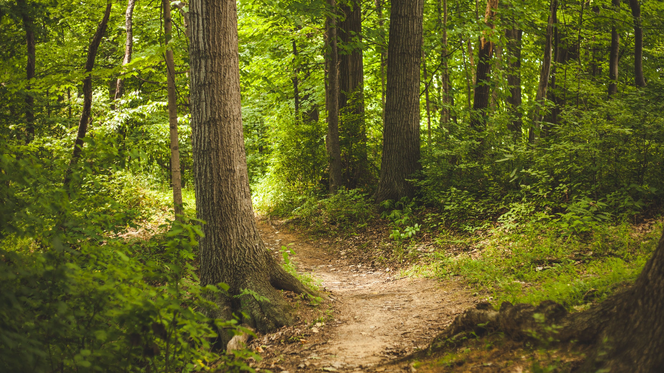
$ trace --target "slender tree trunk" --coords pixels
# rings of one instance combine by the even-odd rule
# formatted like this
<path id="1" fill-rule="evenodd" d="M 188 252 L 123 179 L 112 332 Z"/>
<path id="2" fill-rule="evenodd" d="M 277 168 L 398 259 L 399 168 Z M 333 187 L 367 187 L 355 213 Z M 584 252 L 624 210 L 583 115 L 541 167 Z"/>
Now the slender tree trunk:
<path id="1" fill-rule="evenodd" d="M 385 109 L 386 87 L 386 81 L 385 68 L 387 60 L 386 51 L 384 46 L 385 40 L 384 36 L 380 40 L 379 48 L 380 56 L 380 68 L 381 90 L 382 118 L 384 124 L 385 118 Z M 384 27 L 383 11 L 382 0 L 375 0 L 376 10 L 378 15 L 378 19 L 379 29 L 382 35 Z"/>
<path id="2" fill-rule="evenodd" d="M 640 0 L 629 0 L 631 10 L 634 20 L 634 34 L 635 42 L 634 49 L 635 81 L 636 87 L 645 87 L 646 84 L 643 72 L 643 34 L 640 5 Z"/>
<path id="3" fill-rule="evenodd" d="M 447 25 L 448 17 L 447 0 L 439 0 L 438 3 L 439 22 L 441 25 L 442 30 L 441 35 L 441 59 L 442 65 L 441 80 L 442 96 L 441 121 L 441 127 L 443 123 L 449 123 L 451 118 L 450 109 L 452 105 L 452 98 L 450 82 L 450 76 L 448 64 L 448 50 Z"/>
<path id="4" fill-rule="evenodd" d="M 529 142 L 534 144 L 536 135 L 534 130 L 540 126 L 542 115 L 541 106 L 547 96 L 547 91 L 549 82 L 551 67 L 553 43 L 553 36 L 554 26 L 557 21 L 557 0 L 551 0 L 550 7 L 550 12 L 546 32 L 546 38 L 542 63 L 539 80 L 538 90 L 536 96 L 536 106 L 533 112 L 532 122 L 532 126 L 529 131 Z"/>
<path id="5" fill-rule="evenodd" d="M 335 194 L 342 185 L 342 172 L 339 136 L 339 68 L 337 43 L 336 8 L 336 0 L 329 0 L 328 4 L 332 13 L 327 19 L 327 38 L 328 44 L 326 56 L 327 57 L 328 79 L 327 103 L 328 119 L 328 126 L 326 143 L 328 159 L 329 177 L 329 192 Z"/>
<path id="6" fill-rule="evenodd" d="M 471 77 L 470 79 L 471 72 L 468 67 L 466 56 L 464 49 L 464 41 L 462 36 L 460 43 L 460 48 L 462 52 L 462 58 L 465 76 L 466 84 L 466 92 L 467 106 L 469 113 L 469 117 L 472 116 L 472 106 L 471 102 L 472 98 L 472 90 Z"/>
<path id="7" fill-rule="evenodd" d="M 266 249 L 255 223 L 250 193 L 242 126 L 236 4 L 234 0 L 193 0 L 190 4 L 190 74 L 192 145 L 194 161 L 196 204 L 198 218 L 206 222 L 203 226 L 204 236 L 199 241 L 200 279 L 203 286 L 225 283 L 229 286 L 228 292 L 209 295 L 221 308 L 207 311 L 210 316 L 230 320 L 234 313 L 243 318 L 243 322 L 261 332 L 271 331 L 292 321 L 284 300 L 276 289 L 284 289 L 301 292 L 307 291 L 296 279 L 281 268 Z M 221 331 L 223 345 L 232 337 Z M 246 291 L 261 295 L 255 297 Z"/>
<path id="8" fill-rule="evenodd" d="M 486 112 L 489 106 L 491 87 L 490 82 L 491 62 L 494 49 L 494 44 L 485 37 L 484 35 L 480 40 L 480 45 L 478 62 L 476 74 L 476 84 L 473 103 L 473 111 L 470 124 L 472 128 L 479 132 L 483 132 L 487 114 Z M 485 23 L 492 29 L 494 28 L 493 21 L 498 4 L 498 0 L 487 0 L 487 6 L 485 14 Z"/>
<path id="9" fill-rule="evenodd" d="M 99 24 L 91 42 L 88 50 L 85 67 L 86 75 L 83 84 L 83 88 L 84 102 L 72 155 L 68 168 L 65 174 L 64 183 L 65 189 L 69 189 L 73 168 L 76 164 L 80 156 L 83 145 L 83 141 L 87 133 L 87 128 L 91 117 L 92 95 L 92 73 L 98 49 L 106 29 L 112 6 L 112 2 L 108 0 L 105 11 L 102 19 Z"/>
<path id="10" fill-rule="evenodd" d="M 128 0 L 127 5 L 125 16 L 126 37 L 125 48 L 125 52 L 123 60 L 123 66 L 131 62 L 133 47 L 133 11 L 135 6 L 136 0 Z M 116 82 L 115 96 L 114 99 L 116 100 L 122 97 L 124 90 L 124 79 L 118 78 Z"/>
<path id="11" fill-rule="evenodd" d="M 520 139 L 522 132 L 522 117 L 520 108 L 522 103 L 521 90 L 521 56 L 522 30 L 518 29 L 515 23 L 514 15 L 511 18 L 512 27 L 506 30 L 507 48 L 507 53 L 506 57 L 508 66 L 507 81 L 510 93 L 507 99 L 508 106 L 514 117 L 510 123 L 509 128 L 514 135 L 515 139 Z"/>
<path id="12" fill-rule="evenodd" d="M 398 200 L 405 196 L 412 196 L 415 188 L 405 180 L 420 168 L 420 110 L 419 103 L 420 74 L 423 16 L 423 0 L 393 0 L 391 10 L 388 52 L 386 104 L 385 121 L 383 136 L 383 153 L 379 185 L 375 195 L 377 202 L 388 200 Z"/>
<path id="13" fill-rule="evenodd" d="M 292 78 L 294 94 L 294 103 L 295 119 L 297 125 L 300 121 L 300 108 L 299 85 L 299 81 L 298 77 L 299 73 L 299 69 L 298 65 L 299 63 L 298 58 L 298 54 L 297 45 L 295 39 L 292 40 L 293 59 L 293 63 L 294 67 L 293 70 L 293 78 Z"/>
<path id="14" fill-rule="evenodd" d="M 609 68 L 609 79 L 610 81 L 608 89 L 609 98 L 617 93 L 617 85 L 619 70 L 618 72 L 619 64 L 619 47 L 620 39 L 615 22 L 616 22 L 612 15 L 612 21 L 613 23 L 611 33 L 611 40 Z M 620 11 L 620 0 L 612 0 L 613 11 L 613 15 Z"/>
<path id="15" fill-rule="evenodd" d="M 17 4 L 20 9 L 23 25 L 26 37 L 26 49 L 27 53 L 26 72 L 26 77 L 28 81 L 26 88 L 25 104 L 26 104 L 25 112 L 26 126 L 26 136 L 25 143 L 28 144 L 34 139 L 35 132 L 34 123 L 34 96 L 30 93 L 31 85 L 31 80 L 35 77 L 36 57 L 36 48 L 34 30 L 34 20 L 30 15 L 28 7 L 25 0 L 17 0 Z"/>
<path id="16" fill-rule="evenodd" d="M 422 51 L 423 55 L 422 58 L 422 63 L 425 85 L 425 103 L 427 118 L 427 129 L 428 145 L 431 146 L 432 140 L 431 122 L 430 101 L 429 89 L 428 76 L 426 60 L 426 52 Z"/>
<path id="17" fill-rule="evenodd" d="M 366 135 L 364 113 L 364 77 L 363 54 L 361 44 L 362 24 L 361 3 L 357 0 L 353 0 L 341 7 L 341 11 L 345 16 L 338 28 L 339 38 L 344 48 L 337 48 L 344 51 L 339 54 L 339 84 L 340 90 L 339 98 L 341 150 L 342 159 L 346 159 L 343 178 L 345 187 L 352 189 L 368 181 Z"/>
<path id="18" fill-rule="evenodd" d="M 174 210 L 175 218 L 179 219 L 183 212 L 181 168 L 180 159 L 178 133 L 177 101 L 175 81 L 175 70 L 173 50 L 169 48 L 172 32 L 172 24 L 170 0 L 162 0 L 162 4 L 164 12 L 164 30 L 166 50 L 165 58 L 167 69 L 168 99 L 169 125 L 171 158 L 171 180 L 173 195 Z"/>

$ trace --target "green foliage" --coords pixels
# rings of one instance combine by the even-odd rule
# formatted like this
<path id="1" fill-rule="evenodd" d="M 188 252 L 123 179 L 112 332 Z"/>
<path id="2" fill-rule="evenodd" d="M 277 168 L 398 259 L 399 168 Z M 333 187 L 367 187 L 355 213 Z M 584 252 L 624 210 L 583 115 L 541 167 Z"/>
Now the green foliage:
<path id="1" fill-rule="evenodd" d="M 323 199 L 309 198 L 304 201 L 300 206 L 293 211 L 293 216 L 299 220 L 302 224 L 317 233 L 330 232 L 352 232 L 357 229 L 365 226 L 369 219 L 375 217 L 374 207 L 365 194 L 359 190 L 349 190 L 341 189 L 335 194 Z"/>

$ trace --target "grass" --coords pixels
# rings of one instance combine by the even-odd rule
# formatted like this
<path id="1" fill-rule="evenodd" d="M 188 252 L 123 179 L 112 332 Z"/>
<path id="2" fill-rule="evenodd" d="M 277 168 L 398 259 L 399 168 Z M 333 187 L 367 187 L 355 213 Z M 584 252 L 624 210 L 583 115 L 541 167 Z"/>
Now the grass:
<path id="1" fill-rule="evenodd" d="M 625 224 L 615 226 L 599 225 L 591 232 L 581 237 L 564 235 L 554 225 L 538 223 L 523 228 L 516 232 L 506 232 L 495 228 L 482 238 L 448 235 L 438 240 L 439 250 L 429 257 L 432 263 L 418 268 L 412 272 L 433 273 L 439 277 L 460 276 L 481 291 L 498 305 L 504 301 L 536 304 L 546 299 L 554 300 L 569 308 L 581 306 L 591 301 L 603 299 L 618 287 L 635 279 L 656 247 L 662 226 L 660 222 L 645 232 L 636 227 Z M 455 255 L 446 250 L 452 245 L 463 248 L 462 252 Z"/>

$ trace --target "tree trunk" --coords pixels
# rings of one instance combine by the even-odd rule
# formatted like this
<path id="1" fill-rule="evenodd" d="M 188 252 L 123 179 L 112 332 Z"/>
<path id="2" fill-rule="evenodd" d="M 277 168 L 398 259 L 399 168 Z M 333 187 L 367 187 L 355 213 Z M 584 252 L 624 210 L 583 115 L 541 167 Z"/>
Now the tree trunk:
<path id="1" fill-rule="evenodd" d="M 384 25 L 382 0 L 375 0 L 376 10 L 378 16 L 378 20 L 380 36 L 379 42 L 380 64 L 381 93 L 381 99 L 382 119 L 384 124 L 385 116 L 385 108 L 386 86 L 385 66 L 387 61 L 385 48 L 384 46 L 385 40 L 383 32 Z"/>
<path id="2" fill-rule="evenodd" d="M 480 40 L 480 45 L 478 62 L 475 81 L 476 83 L 473 104 L 473 111 L 471 117 L 470 126 L 475 130 L 479 132 L 483 131 L 487 115 L 486 111 L 489 106 L 491 89 L 490 82 L 491 61 L 494 47 L 493 42 L 489 41 L 484 35 Z M 487 0 L 487 5 L 485 15 L 485 22 L 488 27 L 494 29 L 493 21 L 498 4 L 498 0 Z"/>
<path id="3" fill-rule="evenodd" d="M 608 96 L 611 97 L 617 93 L 617 85 L 619 70 L 619 47 L 620 39 L 615 22 L 612 16 L 611 44 L 610 50 L 609 73 L 609 78 L 610 82 L 608 88 Z M 612 0 L 613 12 L 614 15 L 620 11 L 620 0 Z"/>
<path id="4" fill-rule="evenodd" d="M 92 101 L 92 73 L 98 49 L 106 29 L 112 6 L 112 2 L 108 0 L 104 15 L 97 28 L 89 47 L 85 67 L 86 75 L 83 84 L 83 88 L 84 102 L 78 127 L 78 130 L 70 162 L 65 174 L 64 182 L 63 182 L 65 189 L 68 189 L 71 179 L 73 168 L 76 164 L 81 153 L 83 145 L 83 140 L 86 136 L 88 124 L 90 120 Z"/>
<path id="5" fill-rule="evenodd" d="M 34 21 L 30 14 L 28 7 L 25 0 L 17 0 L 17 5 L 20 9 L 24 29 L 26 37 L 26 49 L 27 53 L 26 72 L 26 76 L 28 83 L 26 86 L 26 91 L 25 102 L 26 106 L 25 110 L 26 126 L 26 137 L 25 141 L 28 145 L 34 138 L 35 133 L 34 122 L 34 96 L 29 92 L 31 88 L 31 80 L 35 77 L 36 57 L 35 58 L 36 48 L 34 30 Z"/>
<path id="6" fill-rule="evenodd" d="M 294 96 L 294 103 L 295 121 L 298 125 L 300 121 L 300 108 L 299 85 L 299 81 L 298 77 L 299 73 L 299 69 L 298 65 L 299 63 L 298 58 L 298 54 L 297 45 L 295 39 L 292 40 L 293 66 L 294 64 L 293 71 L 293 79 L 292 77 Z"/>
<path id="7" fill-rule="evenodd" d="M 513 305 L 508 302 L 502 304 L 499 311 L 495 311 L 489 303 L 482 303 L 458 316 L 451 325 L 432 342 L 431 349 L 444 348 L 452 342 L 460 342 L 464 336 L 479 335 L 488 331 L 498 331 L 515 340 L 527 340 L 532 343 L 573 342 L 594 346 L 583 366 L 576 370 L 582 372 L 645 373 L 664 371 L 664 270 L 664 233 L 657 248 L 632 287 L 614 294 L 598 305 L 588 310 L 568 315 L 563 306 L 551 301 L 544 301 L 537 307 L 527 304 L 519 304 Z"/>
<path id="8" fill-rule="evenodd" d="M 432 138 L 431 124 L 430 101 L 429 86 L 430 86 L 428 78 L 427 66 L 426 61 L 426 53 L 423 51 L 422 61 L 422 65 L 425 84 L 425 104 L 427 119 L 427 131 L 428 145 L 431 146 Z"/>
<path id="9" fill-rule="evenodd" d="M 364 78 L 363 55 L 361 44 L 362 24 L 361 3 L 357 0 L 352 0 L 340 7 L 341 11 L 345 16 L 338 29 L 343 52 L 339 54 L 339 99 L 341 150 L 342 158 L 345 162 L 343 181 L 347 188 L 352 189 L 368 181 L 367 161 L 366 134 L 364 114 Z"/>
<path id="10" fill-rule="evenodd" d="M 234 313 L 243 317 L 243 322 L 261 332 L 268 332 L 291 322 L 286 303 L 276 289 L 284 289 L 300 292 L 306 291 L 300 282 L 283 270 L 266 249 L 255 224 L 250 193 L 242 127 L 236 4 L 234 0 L 195 0 L 190 3 L 190 83 L 192 136 L 197 216 L 205 222 L 203 226 L 204 235 L 199 242 L 200 257 L 200 279 L 203 286 L 224 283 L 229 286 L 228 294 L 213 295 L 220 308 L 209 312 L 211 316 L 229 320 Z M 222 343 L 226 343 L 231 337 L 223 332 Z M 247 292 L 257 293 L 257 297 Z"/>
<path id="11" fill-rule="evenodd" d="M 529 142 L 534 144 L 536 134 L 535 129 L 539 128 L 541 123 L 542 113 L 541 107 L 544 103 L 544 101 L 547 96 L 547 92 L 549 81 L 551 68 L 553 44 L 553 37 L 554 25 L 557 21 L 557 0 L 551 0 L 550 7 L 550 12 L 546 32 L 546 38 L 544 50 L 544 54 L 540 73 L 538 89 L 536 95 L 536 105 L 533 111 L 532 126 L 529 131 Z"/>
<path id="12" fill-rule="evenodd" d="M 520 109 L 522 103 L 521 90 L 521 56 L 522 30 L 517 28 L 513 15 L 511 18 L 512 28 L 506 29 L 507 49 L 506 57 L 508 64 L 507 81 L 510 93 L 507 99 L 508 108 L 514 117 L 508 126 L 513 135 L 516 141 L 522 136 L 522 117 Z"/>
<path id="13" fill-rule="evenodd" d="M 126 37 L 125 48 L 125 52 L 123 60 L 123 66 L 131 62 L 132 53 L 133 49 L 133 11 L 135 6 L 136 0 L 128 0 L 127 7 L 125 15 Z M 118 78 L 116 82 L 115 96 L 114 99 L 116 100 L 122 97 L 124 90 L 124 79 Z"/>
<path id="14" fill-rule="evenodd" d="M 179 217 L 183 214 L 182 187 L 178 132 L 177 103 L 175 80 L 175 71 L 173 51 L 168 45 L 171 39 L 172 29 L 172 24 L 170 0 L 162 0 L 162 4 L 164 12 L 164 26 L 166 51 L 165 55 L 167 70 L 168 99 L 169 124 L 171 159 L 171 185 L 173 193 L 174 212 L 176 220 L 181 218 Z"/>
<path id="15" fill-rule="evenodd" d="M 635 79 L 635 83 L 637 87 L 645 87 L 646 84 L 643 72 L 643 31 L 641 21 L 640 0 L 629 0 L 631 10 L 634 20 L 634 41 Z"/>
<path id="16" fill-rule="evenodd" d="M 441 60 L 442 64 L 441 83 L 442 93 L 441 124 L 441 128 L 443 123 L 449 123 L 451 118 L 450 109 L 452 105 L 452 97 L 450 83 L 450 75 L 448 65 L 448 48 L 447 27 L 448 17 L 447 0 L 439 0 L 438 4 L 439 22 L 442 28 L 441 37 Z"/>
<path id="17" fill-rule="evenodd" d="M 329 191 L 334 194 L 342 185 L 342 174 L 341 157 L 339 137 L 339 70 L 337 40 L 337 32 L 336 19 L 337 9 L 335 0 L 329 0 L 329 5 L 331 14 L 327 19 L 327 41 L 328 43 L 326 57 L 328 73 L 328 88 L 326 97 L 328 116 L 328 127 L 326 143 L 328 159 L 329 177 Z"/>
<path id="18" fill-rule="evenodd" d="M 376 201 L 397 200 L 405 196 L 412 196 L 415 188 L 405 180 L 420 168 L 420 109 L 419 104 L 420 72 L 423 18 L 423 0 L 393 0 L 391 10 L 388 52 L 387 81 L 385 119 L 383 138 L 383 150 L 379 185 L 375 195 Z"/>

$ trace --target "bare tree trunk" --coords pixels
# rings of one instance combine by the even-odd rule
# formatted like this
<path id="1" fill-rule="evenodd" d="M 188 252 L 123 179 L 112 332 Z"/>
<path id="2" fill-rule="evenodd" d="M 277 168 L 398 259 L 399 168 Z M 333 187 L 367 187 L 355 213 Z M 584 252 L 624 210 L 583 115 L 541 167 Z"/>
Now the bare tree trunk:
<path id="1" fill-rule="evenodd" d="M 366 135 L 364 112 L 364 77 L 363 54 L 361 45 L 362 25 L 361 3 L 357 0 L 352 0 L 341 6 L 341 11 L 345 16 L 338 28 L 339 38 L 343 47 L 343 52 L 339 54 L 339 102 L 341 142 L 341 153 L 346 167 L 342 167 L 343 173 L 343 183 L 347 188 L 352 189 L 368 181 Z"/>
<path id="2" fill-rule="evenodd" d="M 383 136 L 383 152 L 379 185 L 375 195 L 376 201 L 397 200 L 405 196 L 413 196 L 414 188 L 406 179 L 420 168 L 420 109 L 419 104 L 420 72 L 423 18 L 423 0 L 393 0 L 391 10 L 388 52 L 386 104 L 385 121 Z"/>
<path id="3" fill-rule="evenodd" d="M 261 332 L 271 331 L 292 321 L 287 309 L 287 304 L 276 289 L 284 289 L 300 292 L 306 291 L 299 281 L 282 269 L 266 249 L 255 224 L 250 193 L 242 126 L 236 4 L 234 0 L 193 0 L 190 4 L 190 77 L 192 140 L 194 165 L 197 217 L 207 223 L 203 225 L 204 237 L 199 241 L 200 259 L 200 279 L 203 286 L 225 283 L 229 286 L 228 292 L 209 295 L 221 307 L 217 310 L 207 310 L 210 316 L 230 320 L 233 314 L 244 316 L 243 322 Z M 222 332 L 221 343 L 225 344 L 232 337 Z M 261 296 L 256 297 L 250 291 Z"/>
<path id="4" fill-rule="evenodd" d="M 385 120 L 385 107 L 386 89 L 385 68 L 387 60 L 386 53 L 383 43 L 386 41 L 384 37 L 380 39 L 380 64 L 381 86 L 381 94 L 382 114 L 383 124 Z M 375 0 L 376 10 L 378 15 L 378 19 L 379 29 L 382 34 L 384 26 L 382 0 Z"/>
<path id="5" fill-rule="evenodd" d="M 441 127 L 443 123 L 449 123 L 451 118 L 450 109 L 452 105 L 452 97 L 450 89 L 450 75 L 448 65 L 448 51 L 447 28 L 448 15 L 447 0 L 442 0 L 438 0 L 438 6 L 439 22 L 442 28 L 441 37 L 441 56 L 442 68 L 441 79 L 442 97 L 441 120 Z"/>
<path id="6" fill-rule="evenodd" d="M 533 111 L 532 126 L 529 131 L 529 143 L 535 143 L 535 128 L 540 127 L 540 124 L 542 116 L 542 111 L 539 106 L 543 105 L 544 101 L 547 96 L 547 91 L 549 82 L 551 67 L 553 43 L 553 35 L 554 25 L 557 21 L 557 0 L 551 0 L 550 7 L 550 12 L 546 32 L 546 38 L 542 63 L 539 80 L 539 84 L 536 96 L 536 106 Z"/>
<path id="7" fill-rule="evenodd" d="M 293 70 L 293 78 L 292 78 L 294 94 L 294 103 L 295 119 L 297 125 L 300 121 L 300 108 L 299 85 L 299 81 L 298 77 L 299 73 L 299 69 L 298 65 L 299 63 L 298 58 L 298 54 L 297 45 L 295 39 L 292 40 L 293 59 L 293 63 L 294 67 Z"/>
<path id="8" fill-rule="evenodd" d="M 35 58 L 36 48 L 34 30 L 34 19 L 30 16 L 28 7 L 25 0 L 17 0 L 17 4 L 20 9 L 23 25 L 26 37 L 26 49 L 27 53 L 26 72 L 26 76 L 28 83 L 26 87 L 26 91 L 29 92 L 31 88 L 31 80 L 35 77 L 36 57 Z M 32 94 L 26 93 L 25 100 L 26 136 L 25 143 L 28 144 L 34 139 L 35 132 L 34 123 L 34 98 Z"/>
<path id="9" fill-rule="evenodd" d="M 431 122 L 430 103 L 429 87 L 426 60 L 426 52 L 422 51 L 423 54 L 422 59 L 422 63 L 425 85 L 425 102 L 427 118 L 427 127 L 428 145 L 431 146 L 432 140 Z"/>
<path id="10" fill-rule="evenodd" d="M 494 44 L 483 36 L 480 40 L 480 45 L 478 62 L 476 74 L 476 85 L 474 94 L 473 107 L 470 124 L 472 128 L 479 132 L 483 131 L 487 115 L 486 111 L 489 106 L 491 87 L 490 82 L 491 62 L 494 49 Z M 494 28 L 493 21 L 498 4 L 498 0 L 487 0 L 487 5 L 485 15 L 485 23 L 492 29 Z"/>
<path id="11" fill-rule="evenodd" d="M 126 37 L 125 48 L 125 52 L 123 60 L 123 66 L 131 62 L 133 47 L 133 11 L 135 6 L 136 0 L 128 0 L 127 5 L 125 16 Z M 115 96 L 114 99 L 116 100 L 122 97 L 124 90 L 124 79 L 118 78 L 116 82 Z"/>
<path id="12" fill-rule="evenodd" d="M 612 15 L 612 21 L 613 23 L 611 33 L 611 43 L 609 67 L 609 79 L 610 81 L 608 89 L 608 96 L 611 97 L 617 93 L 617 85 L 619 70 L 619 48 L 620 38 L 615 24 L 615 20 Z M 620 0 L 612 0 L 613 12 L 613 16 L 615 13 L 620 11 Z"/>
<path id="13" fill-rule="evenodd" d="M 505 33 L 507 41 L 507 54 L 506 58 L 508 63 L 507 81 L 510 93 L 507 99 L 507 103 L 511 112 L 515 118 L 510 122 L 509 127 L 515 138 L 520 139 L 522 132 L 522 115 L 520 109 L 522 103 L 521 90 L 521 56 L 522 30 L 518 29 L 515 23 L 514 15 L 511 18 L 512 27 L 507 29 Z"/>
<path id="14" fill-rule="evenodd" d="M 342 185 L 342 176 L 341 157 L 339 137 L 339 70 L 337 40 L 337 32 L 336 19 L 337 9 L 335 0 L 328 0 L 331 14 L 327 19 L 327 38 L 328 44 L 326 56 L 328 72 L 327 111 L 328 111 L 328 127 L 326 143 L 328 157 L 329 177 L 329 192 L 335 194 Z"/>
<path id="15" fill-rule="evenodd" d="M 178 220 L 183 213 L 182 186 L 178 133 L 177 101 L 175 81 L 175 71 L 173 51 L 169 48 L 172 32 L 172 24 L 170 0 L 162 0 L 162 4 L 164 12 L 164 30 L 166 50 L 165 58 L 167 69 L 168 97 L 169 125 L 171 158 L 171 184 L 173 195 L 174 210 L 175 218 Z"/>
<path id="16" fill-rule="evenodd" d="M 645 87 L 646 84 L 643 72 L 643 31 L 641 23 L 641 19 L 640 0 L 629 0 L 631 10 L 634 20 L 634 34 L 635 44 L 634 49 L 635 71 L 635 83 L 637 87 Z"/>
<path id="17" fill-rule="evenodd" d="M 98 49 L 106 29 L 112 6 L 112 2 L 108 0 L 105 11 L 102 19 L 99 24 L 91 42 L 88 50 L 85 67 L 86 74 L 83 85 L 84 104 L 79 122 L 77 136 L 75 142 L 71 159 L 65 174 L 64 183 L 65 190 L 69 188 L 73 168 L 76 164 L 80 156 L 83 145 L 83 139 L 85 138 L 91 114 L 92 98 L 92 73 Z"/>

